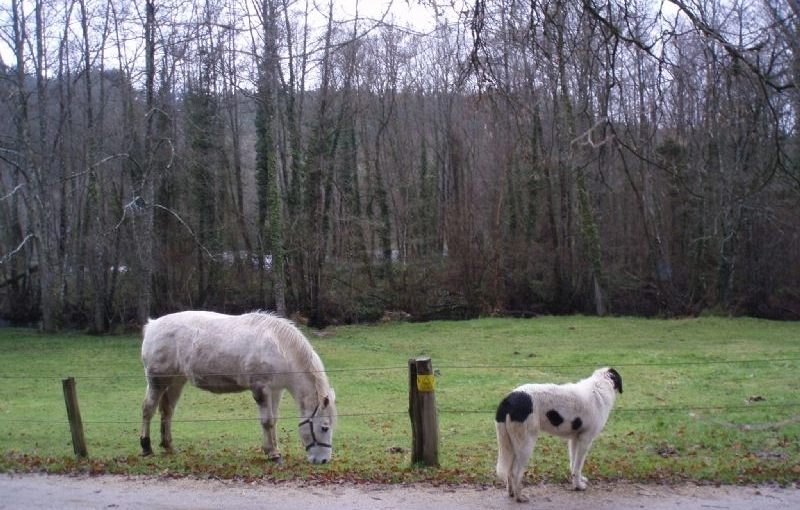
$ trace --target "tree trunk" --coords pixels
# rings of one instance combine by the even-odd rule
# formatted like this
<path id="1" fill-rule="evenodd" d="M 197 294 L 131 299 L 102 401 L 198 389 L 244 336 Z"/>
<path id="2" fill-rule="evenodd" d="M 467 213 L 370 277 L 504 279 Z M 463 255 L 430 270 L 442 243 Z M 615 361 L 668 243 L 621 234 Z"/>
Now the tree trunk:
<path id="1" fill-rule="evenodd" d="M 146 0 L 145 35 L 145 65 L 146 129 L 144 143 L 144 167 L 139 184 L 142 204 L 141 221 L 136 221 L 136 234 L 140 277 L 138 281 L 137 317 L 140 324 L 146 324 L 151 311 L 154 252 L 156 239 L 155 232 L 155 163 L 153 154 L 156 148 L 156 137 L 155 86 L 155 57 L 156 35 L 155 0 Z"/>

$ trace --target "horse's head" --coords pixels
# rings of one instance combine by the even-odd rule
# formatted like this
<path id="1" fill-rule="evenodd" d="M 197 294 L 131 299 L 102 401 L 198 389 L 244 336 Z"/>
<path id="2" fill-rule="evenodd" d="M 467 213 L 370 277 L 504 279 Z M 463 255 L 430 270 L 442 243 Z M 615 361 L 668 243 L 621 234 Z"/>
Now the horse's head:
<path id="1" fill-rule="evenodd" d="M 308 460 L 313 463 L 326 463 L 331 459 L 333 430 L 336 423 L 336 411 L 334 401 L 335 397 L 331 388 L 331 395 L 324 398 L 322 403 L 316 406 L 311 415 L 299 423 L 299 433 L 308 455 Z"/>

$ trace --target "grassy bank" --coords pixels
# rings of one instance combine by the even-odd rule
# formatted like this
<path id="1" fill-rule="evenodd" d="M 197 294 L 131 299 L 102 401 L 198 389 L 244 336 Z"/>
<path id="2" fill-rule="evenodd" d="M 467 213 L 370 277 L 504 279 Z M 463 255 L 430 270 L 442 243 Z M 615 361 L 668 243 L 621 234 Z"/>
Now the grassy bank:
<path id="1" fill-rule="evenodd" d="M 283 403 L 278 436 L 287 461 L 279 467 L 266 461 L 260 451 L 260 429 L 249 393 L 219 396 L 187 388 L 178 407 L 173 428 L 176 454 L 139 458 L 140 406 L 145 387 L 139 356 L 139 336 L 101 338 L 72 334 L 45 336 L 23 329 L 0 329 L 0 471 L 27 470 L 96 472 L 285 479 L 300 477 L 320 480 L 385 481 L 492 482 L 496 450 L 493 420 L 494 408 L 509 389 L 523 382 L 565 382 L 587 377 L 597 366 L 612 365 L 623 375 L 625 392 L 619 397 L 606 429 L 593 446 L 584 472 L 591 478 L 665 482 L 683 480 L 729 483 L 776 482 L 785 484 L 800 481 L 800 368 L 800 323 L 714 318 L 667 320 L 623 318 L 547 317 L 527 320 L 485 319 L 463 322 L 400 323 L 341 327 L 306 333 L 325 363 L 336 393 L 340 418 L 334 441 L 334 463 L 320 467 L 306 465 L 296 430 L 298 412 L 288 395 Z M 409 466 L 410 426 L 407 411 L 407 359 L 430 355 L 437 373 L 437 403 L 439 408 L 441 469 L 416 469 Z M 564 481 L 567 471 L 566 445 L 547 436 L 540 441 L 530 466 L 529 480 Z M 62 377 L 75 376 L 90 458 L 74 459 L 61 386 Z"/>

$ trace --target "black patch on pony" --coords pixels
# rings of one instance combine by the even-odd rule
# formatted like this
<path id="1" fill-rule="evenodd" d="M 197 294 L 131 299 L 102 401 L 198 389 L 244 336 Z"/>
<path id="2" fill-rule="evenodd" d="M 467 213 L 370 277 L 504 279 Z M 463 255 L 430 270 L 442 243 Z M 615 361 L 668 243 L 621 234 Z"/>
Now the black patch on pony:
<path id="1" fill-rule="evenodd" d="M 609 368 L 608 373 L 612 381 L 614 389 L 619 391 L 620 395 L 623 391 L 623 387 L 622 378 L 620 374 L 613 368 Z"/>
<path id="2" fill-rule="evenodd" d="M 563 422 L 564 424 L 564 419 L 557 411 L 553 410 L 548 410 L 545 414 L 549 422 L 555 427 L 559 427 Z"/>
<path id="3" fill-rule="evenodd" d="M 582 420 L 580 417 L 576 417 L 571 423 L 571 427 L 573 431 L 578 431 L 582 426 L 583 425 Z"/>
<path id="4" fill-rule="evenodd" d="M 517 391 L 511 393 L 503 399 L 498 407 L 495 418 L 497 423 L 501 423 L 506 421 L 506 416 L 510 416 L 511 420 L 517 422 L 524 422 L 533 411 L 533 401 L 530 395 L 524 392 Z"/>

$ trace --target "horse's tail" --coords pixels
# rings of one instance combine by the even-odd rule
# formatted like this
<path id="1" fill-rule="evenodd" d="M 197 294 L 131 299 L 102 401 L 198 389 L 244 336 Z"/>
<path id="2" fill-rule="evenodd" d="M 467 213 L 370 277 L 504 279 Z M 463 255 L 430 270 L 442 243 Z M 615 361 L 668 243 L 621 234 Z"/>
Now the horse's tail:
<path id="1" fill-rule="evenodd" d="M 514 451 L 507 427 L 507 421 L 495 421 L 496 430 L 498 453 L 496 468 L 496 474 L 503 481 L 507 480 L 511 470 L 511 466 L 514 458 Z"/>

